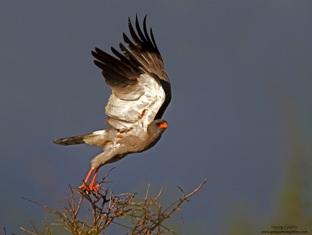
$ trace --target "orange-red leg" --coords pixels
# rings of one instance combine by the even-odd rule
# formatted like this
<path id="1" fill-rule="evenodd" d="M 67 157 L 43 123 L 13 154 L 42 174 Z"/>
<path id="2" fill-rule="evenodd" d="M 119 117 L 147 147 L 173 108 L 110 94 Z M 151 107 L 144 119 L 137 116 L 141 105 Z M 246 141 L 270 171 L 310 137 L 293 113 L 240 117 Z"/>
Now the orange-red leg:
<path id="1" fill-rule="evenodd" d="M 97 194 L 97 189 L 99 186 L 100 185 L 95 185 L 96 178 L 98 173 L 98 168 L 96 168 L 94 175 L 91 182 L 89 186 L 90 190 L 95 191 Z"/>
<path id="2" fill-rule="evenodd" d="M 88 173 L 84 181 L 83 180 L 83 184 L 78 188 L 82 189 L 86 187 L 87 186 L 87 182 L 88 182 L 91 175 L 94 170 L 94 169 L 91 168 Z"/>
<path id="3" fill-rule="evenodd" d="M 89 192 L 87 191 L 94 191 L 97 195 L 98 193 L 97 189 L 99 188 L 99 185 L 95 185 L 96 178 L 98 173 L 98 168 L 95 169 L 95 172 L 92 179 L 90 184 L 89 185 L 88 187 L 88 182 L 94 170 L 94 169 L 91 168 L 88 173 L 84 181 L 83 182 L 83 183 L 79 188 L 86 191 L 88 194 Z"/>

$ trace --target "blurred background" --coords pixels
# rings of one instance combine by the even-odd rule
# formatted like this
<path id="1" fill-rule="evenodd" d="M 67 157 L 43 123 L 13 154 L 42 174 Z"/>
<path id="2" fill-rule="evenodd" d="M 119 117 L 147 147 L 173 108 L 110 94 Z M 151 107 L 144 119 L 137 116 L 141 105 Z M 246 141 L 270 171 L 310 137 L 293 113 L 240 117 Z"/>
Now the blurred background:
<path id="1" fill-rule="evenodd" d="M 99 70 L 94 64 L 90 52 L 95 46 L 109 52 L 111 46 L 117 47 L 122 40 L 122 32 L 128 33 L 127 21 L 129 16 L 134 20 L 137 13 L 140 20 L 148 13 L 147 24 L 152 28 L 172 83 L 173 99 L 164 116 L 169 125 L 160 142 L 152 149 L 143 153 L 130 155 L 121 161 L 101 168 L 99 176 L 103 176 L 112 166 L 116 167 L 109 176 L 111 189 L 116 193 L 129 192 L 138 192 L 138 198 L 143 197 L 150 182 L 150 194 L 155 196 L 163 187 L 163 204 L 169 205 L 180 196 L 178 185 L 189 193 L 207 178 L 207 184 L 182 209 L 183 221 L 177 215 L 168 223 L 179 234 L 258 234 L 275 226 L 295 225 L 298 229 L 312 234 L 312 179 L 311 175 L 312 131 L 312 78 L 312 1 L 225 1 L 221 0 L 209 1 L 166 0 L 154 1 L 111 1 L 73 1 L 69 2 L 59 1 L 42 2 L 26 1 L 0 3 L 0 82 L 1 178 L 0 226 L 6 228 L 7 233 L 19 233 L 19 226 L 31 228 L 30 220 L 40 228 L 41 222 L 50 217 L 39 207 L 20 198 L 25 197 L 39 202 L 55 209 L 62 209 L 69 194 L 69 185 L 79 186 L 89 169 L 89 161 L 101 150 L 95 147 L 85 146 L 60 147 L 51 143 L 54 138 L 86 133 L 105 128 L 104 108 L 111 91 L 106 85 Z"/>

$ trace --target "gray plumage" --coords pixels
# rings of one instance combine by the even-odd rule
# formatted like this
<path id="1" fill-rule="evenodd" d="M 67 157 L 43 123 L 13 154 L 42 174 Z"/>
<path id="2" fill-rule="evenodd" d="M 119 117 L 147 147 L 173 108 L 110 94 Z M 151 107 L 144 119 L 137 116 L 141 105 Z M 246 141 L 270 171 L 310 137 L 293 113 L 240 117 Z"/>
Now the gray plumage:
<path id="1" fill-rule="evenodd" d="M 161 118 L 171 99 L 171 88 L 168 76 L 165 71 L 163 60 L 156 45 L 152 30 L 148 33 L 146 26 L 146 16 L 143 22 L 143 32 L 136 17 L 136 33 L 129 18 L 128 25 L 133 42 L 123 33 L 124 42 L 129 46 L 127 47 L 120 43 L 120 52 L 113 48 L 111 49 L 115 57 L 97 48 L 92 53 L 96 60 L 94 62 L 101 70 L 107 84 L 112 90 L 112 93 L 105 108 L 105 112 L 108 116 L 107 124 L 110 128 L 93 132 L 93 133 L 57 139 L 52 142 L 61 145 L 86 144 L 103 147 L 103 152 L 96 156 L 91 162 L 91 170 L 96 169 L 105 164 L 117 161 L 130 153 L 141 152 L 148 149 L 157 143 L 167 126 L 167 122 L 161 119 Z"/>

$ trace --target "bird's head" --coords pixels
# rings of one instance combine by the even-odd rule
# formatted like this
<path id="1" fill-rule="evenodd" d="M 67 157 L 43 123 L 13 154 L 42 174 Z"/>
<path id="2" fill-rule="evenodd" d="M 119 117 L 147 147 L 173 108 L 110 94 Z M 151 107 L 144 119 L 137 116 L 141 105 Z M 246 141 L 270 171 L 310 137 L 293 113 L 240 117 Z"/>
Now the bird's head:
<path id="1" fill-rule="evenodd" d="M 165 120 L 159 119 L 157 119 L 150 123 L 150 125 L 148 127 L 148 133 L 151 139 L 159 139 L 164 131 L 165 131 L 167 127 L 167 122 Z"/>
<path id="2" fill-rule="evenodd" d="M 161 137 L 162 133 L 166 130 L 167 126 L 167 122 L 165 120 L 159 119 L 157 119 L 150 123 L 150 124 L 148 127 L 148 133 L 149 139 L 148 137 L 148 142 L 145 148 L 144 148 L 145 150 L 150 148 L 156 144 L 159 140 Z"/>

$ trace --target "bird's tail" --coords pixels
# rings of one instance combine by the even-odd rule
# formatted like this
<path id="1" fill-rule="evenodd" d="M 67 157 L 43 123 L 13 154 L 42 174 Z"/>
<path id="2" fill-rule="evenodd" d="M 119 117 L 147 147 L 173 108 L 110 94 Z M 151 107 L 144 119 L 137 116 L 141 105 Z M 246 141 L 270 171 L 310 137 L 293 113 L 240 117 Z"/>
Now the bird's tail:
<path id="1" fill-rule="evenodd" d="M 61 138 L 56 139 L 52 141 L 54 144 L 65 145 L 86 144 L 94 145 L 99 146 L 104 146 L 104 145 L 108 140 L 107 130 L 101 130 L 100 131 L 96 131 L 92 133 L 88 134 L 81 135 L 69 137 Z"/>
<path id="2" fill-rule="evenodd" d="M 63 145 L 67 145 L 84 144 L 85 143 L 84 139 L 86 135 L 78 135 L 80 136 L 76 136 L 61 138 L 59 138 L 52 141 L 55 144 Z"/>

